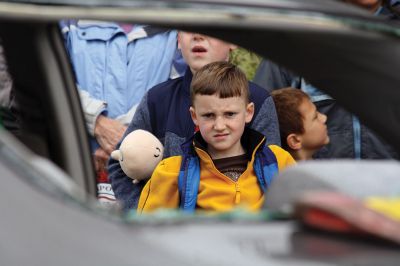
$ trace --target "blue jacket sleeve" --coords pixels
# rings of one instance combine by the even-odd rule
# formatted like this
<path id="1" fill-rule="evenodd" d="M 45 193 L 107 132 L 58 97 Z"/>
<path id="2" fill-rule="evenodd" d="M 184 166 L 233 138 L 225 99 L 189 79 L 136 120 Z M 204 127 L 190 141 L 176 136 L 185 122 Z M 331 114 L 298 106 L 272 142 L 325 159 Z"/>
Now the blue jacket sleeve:
<path id="1" fill-rule="evenodd" d="M 109 177 L 116 199 L 121 203 L 124 210 L 126 211 L 130 209 L 136 209 L 141 192 L 147 180 L 142 181 L 137 184 L 132 184 L 132 179 L 125 175 L 120 166 L 119 161 L 110 158 L 108 167 Z M 117 149 L 119 148 L 122 141 L 126 135 L 135 130 L 140 129 L 146 130 L 152 132 L 147 102 L 147 94 L 145 94 L 140 103 L 131 122 L 124 135 L 121 141 L 117 144 Z"/>

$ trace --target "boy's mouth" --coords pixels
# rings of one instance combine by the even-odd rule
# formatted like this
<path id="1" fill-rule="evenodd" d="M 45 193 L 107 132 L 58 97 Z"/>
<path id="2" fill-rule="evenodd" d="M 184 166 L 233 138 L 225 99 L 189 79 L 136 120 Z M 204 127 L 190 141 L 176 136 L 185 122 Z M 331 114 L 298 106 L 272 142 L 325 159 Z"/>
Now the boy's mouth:
<path id="1" fill-rule="evenodd" d="M 214 138 L 219 139 L 223 139 L 227 137 L 228 135 L 228 133 L 224 133 L 226 134 L 216 134 L 215 133 Z"/>
<path id="2" fill-rule="evenodd" d="M 193 53 L 203 53 L 207 52 L 207 49 L 206 49 L 202 46 L 197 45 L 193 47 L 192 50 Z"/>

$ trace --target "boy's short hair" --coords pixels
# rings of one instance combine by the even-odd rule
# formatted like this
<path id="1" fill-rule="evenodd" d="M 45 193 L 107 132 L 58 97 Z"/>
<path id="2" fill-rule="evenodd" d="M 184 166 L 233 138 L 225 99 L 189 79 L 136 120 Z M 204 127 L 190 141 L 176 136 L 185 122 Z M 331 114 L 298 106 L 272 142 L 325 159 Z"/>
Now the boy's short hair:
<path id="1" fill-rule="evenodd" d="M 204 66 L 194 74 L 191 84 L 190 95 L 192 104 L 196 95 L 213 95 L 217 94 L 220 98 L 239 97 L 244 97 L 247 103 L 250 101 L 249 88 L 248 81 L 244 73 L 236 66 L 228 62 L 219 61 L 217 62 L 210 63 Z"/>
<path id="2" fill-rule="evenodd" d="M 287 136 L 293 133 L 296 134 L 302 134 L 305 132 L 303 122 L 304 118 L 299 109 L 300 106 L 303 102 L 306 99 L 310 100 L 309 96 L 301 90 L 290 87 L 272 91 L 271 95 L 274 101 L 279 123 L 282 147 L 285 149 L 290 150 L 287 144 Z"/>

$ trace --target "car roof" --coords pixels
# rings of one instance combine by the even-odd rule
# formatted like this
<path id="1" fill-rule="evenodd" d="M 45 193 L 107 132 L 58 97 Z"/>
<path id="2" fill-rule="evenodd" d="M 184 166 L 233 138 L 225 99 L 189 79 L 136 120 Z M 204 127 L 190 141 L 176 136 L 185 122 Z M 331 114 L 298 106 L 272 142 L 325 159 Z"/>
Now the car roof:
<path id="1" fill-rule="evenodd" d="M 43 7 L 53 12 L 52 16 L 44 16 L 43 19 L 62 19 L 62 15 L 66 15 L 71 18 L 91 18 L 97 13 L 84 8 L 107 8 L 111 9 L 124 8 L 119 14 L 114 13 L 107 17 L 119 20 L 119 15 L 125 16 L 129 11 L 130 8 L 139 9 L 149 9 L 154 11 L 158 9 L 173 9 L 181 11 L 187 11 L 194 8 L 201 12 L 202 9 L 209 11 L 215 9 L 219 11 L 236 12 L 243 15 L 247 12 L 254 12 L 258 10 L 258 13 L 270 10 L 276 10 L 280 12 L 295 11 L 300 11 L 318 13 L 328 15 L 335 15 L 351 17 L 366 18 L 371 18 L 371 16 L 367 11 L 341 2 L 336 0 L 253 0 L 244 2 L 239 0 L 173 0 L 150 0 L 146 1 L 140 0 L 119 0 L 114 1 L 110 0 L 88 0 L 84 1 L 74 0 L 54 0 L 50 1 L 40 0 L 27 1 L 21 0 L 11 0 L 7 1 L 1 1 L 0 4 L 6 12 L 19 12 L 12 7 L 18 4 L 21 13 L 26 12 L 25 15 L 33 18 L 40 14 L 46 14 L 46 10 Z M 28 9 L 36 7 L 41 7 L 41 12 L 30 13 Z M 78 10 L 83 10 L 86 12 L 75 12 Z M 66 10 L 65 6 L 71 8 Z"/>

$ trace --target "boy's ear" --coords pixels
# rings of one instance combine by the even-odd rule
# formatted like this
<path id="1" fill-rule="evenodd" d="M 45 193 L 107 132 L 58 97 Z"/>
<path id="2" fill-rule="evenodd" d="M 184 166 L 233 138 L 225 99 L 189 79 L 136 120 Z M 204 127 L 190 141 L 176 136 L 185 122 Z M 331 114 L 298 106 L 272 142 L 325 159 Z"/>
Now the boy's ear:
<path id="1" fill-rule="evenodd" d="M 302 144 L 301 139 L 297 134 L 291 133 L 293 134 L 289 134 L 286 139 L 288 147 L 292 149 L 293 150 L 300 150 L 302 148 Z"/>
<path id="2" fill-rule="evenodd" d="M 238 48 L 238 46 L 233 44 L 231 44 L 229 45 L 230 51 L 232 51 Z"/>
<path id="3" fill-rule="evenodd" d="M 246 123 L 250 123 L 254 115 L 254 104 L 255 103 L 251 102 L 247 104 L 246 109 L 246 116 L 245 121 Z"/>
<path id="4" fill-rule="evenodd" d="M 198 126 L 197 116 L 196 115 L 194 107 L 191 106 L 189 109 L 190 113 L 192 119 L 194 124 L 197 126 Z"/>

